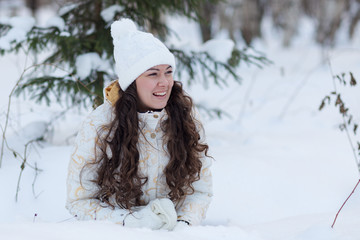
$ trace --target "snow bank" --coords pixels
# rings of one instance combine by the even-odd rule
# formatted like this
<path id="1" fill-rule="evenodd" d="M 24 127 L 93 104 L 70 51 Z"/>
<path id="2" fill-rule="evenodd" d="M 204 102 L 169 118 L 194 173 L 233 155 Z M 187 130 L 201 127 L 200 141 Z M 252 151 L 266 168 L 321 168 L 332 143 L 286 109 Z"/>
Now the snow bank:
<path id="1" fill-rule="evenodd" d="M 204 239 L 209 240 L 217 240 L 221 239 L 226 240 L 263 240 L 255 234 L 248 233 L 238 227 L 225 227 L 221 226 L 217 227 L 195 227 L 174 232 L 162 231 L 153 231 L 146 229 L 134 229 L 126 228 L 106 222 L 71 222 L 69 223 L 61 223 L 57 224 L 45 223 L 30 223 L 4 224 L 0 225 L 0 236 L 4 239 L 15 239 L 13 240 L 25 239 L 50 240 L 48 239 L 74 240 L 85 239 L 89 240 L 108 239 L 112 239 L 116 236 L 122 239 L 130 240 L 134 239 L 135 240 L 146 238 L 147 239 L 166 240 L 170 239 L 179 240 L 183 239 L 194 240 Z"/>

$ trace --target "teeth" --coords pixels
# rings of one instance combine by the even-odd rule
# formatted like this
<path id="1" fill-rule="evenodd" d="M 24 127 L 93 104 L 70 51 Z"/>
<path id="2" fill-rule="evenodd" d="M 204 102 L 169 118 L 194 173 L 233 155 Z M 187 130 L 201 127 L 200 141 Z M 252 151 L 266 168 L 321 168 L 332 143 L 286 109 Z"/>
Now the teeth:
<path id="1" fill-rule="evenodd" d="M 163 96 L 167 93 L 166 92 L 163 92 L 159 93 L 154 93 L 155 96 Z"/>

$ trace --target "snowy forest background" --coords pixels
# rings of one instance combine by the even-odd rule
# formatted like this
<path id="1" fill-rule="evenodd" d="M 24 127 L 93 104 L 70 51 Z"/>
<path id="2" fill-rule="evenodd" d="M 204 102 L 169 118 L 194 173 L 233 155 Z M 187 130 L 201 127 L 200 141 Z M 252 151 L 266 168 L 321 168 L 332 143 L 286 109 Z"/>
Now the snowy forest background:
<path id="1" fill-rule="evenodd" d="M 360 0 L 260 0 L 196 1 L 196 9 L 164 11 L 172 6 L 186 6 L 193 1 L 156 1 L 165 10 L 154 20 L 136 18 L 144 23 L 144 28 L 161 37 L 171 48 L 176 49 L 182 72 L 176 77 L 181 80 L 201 111 L 207 138 L 213 158 L 214 198 L 203 226 L 175 232 L 126 229 L 106 222 L 78 222 L 69 215 L 64 207 L 66 193 L 65 186 L 66 173 L 73 139 L 81 122 L 97 103 L 97 90 L 115 77 L 111 69 L 111 54 L 86 55 L 87 49 L 77 49 L 75 38 L 70 52 L 75 55 L 57 59 L 47 66 L 43 61 L 49 58 L 60 38 L 91 36 L 96 31 L 87 29 L 85 34 L 75 31 L 58 17 L 72 1 L 40 1 L 0 0 L 0 23 L 6 28 L 0 28 L 0 123 L 2 131 L 0 169 L 0 239 L 90 239 L 122 237 L 128 239 L 137 239 L 145 236 L 151 239 L 185 238 L 194 239 L 297 239 L 360 239 L 360 189 L 356 189 L 340 213 L 335 226 L 331 228 L 336 214 L 359 180 L 360 139 L 357 127 L 360 121 L 360 93 L 358 84 L 360 73 Z M 100 12 L 105 25 L 127 8 L 119 4 L 113 6 L 111 2 L 126 3 L 137 1 L 88 1 L 106 3 L 108 7 Z M 32 31 L 50 38 L 34 51 L 27 51 L 26 34 Z M 81 88 L 85 94 L 70 88 L 79 82 L 91 87 L 91 94 L 86 95 L 86 88 Z M 57 88 L 49 88 L 51 81 L 59 83 Z M 96 86 L 99 76 L 103 76 L 101 85 Z M 196 14 L 204 21 L 196 22 Z M 82 64 L 76 63 L 80 56 Z M 195 61 L 204 60 L 205 65 Z M 191 75 L 191 67 L 196 73 Z M 65 45 L 59 45 L 62 51 Z"/>

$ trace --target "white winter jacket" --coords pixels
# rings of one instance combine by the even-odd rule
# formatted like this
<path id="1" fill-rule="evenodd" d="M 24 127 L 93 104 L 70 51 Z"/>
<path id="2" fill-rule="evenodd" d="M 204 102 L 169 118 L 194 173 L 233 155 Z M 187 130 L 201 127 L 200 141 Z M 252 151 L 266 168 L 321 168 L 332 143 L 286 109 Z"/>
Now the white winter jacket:
<path id="1" fill-rule="evenodd" d="M 96 184 L 90 181 L 95 175 L 95 170 L 87 170 L 83 171 L 82 180 L 80 185 L 80 172 L 85 164 L 95 160 L 95 153 L 100 155 L 101 151 L 95 151 L 95 147 L 97 139 L 97 130 L 102 126 L 111 122 L 115 114 L 113 104 L 117 101 L 118 82 L 114 82 L 104 90 L 104 94 L 106 101 L 89 115 L 84 121 L 76 138 L 74 148 L 68 168 L 66 208 L 80 220 L 108 220 L 118 223 L 122 223 L 129 211 L 118 207 L 114 209 L 105 206 L 98 200 L 93 198 L 94 194 L 98 188 Z M 163 149 L 163 133 L 160 127 L 160 122 L 167 118 L 165 110 L 160 112 L 146 113 L 138 113 L 139 117 L 142 134 L 139 134 L 139 141 L 138 146 L 140 154 L 139 165 L 139 170 L 141 174 L 148 177 L 147 183 L 143 186 L 142 190 L 144 194 L 142 198 L 146 203 L 157 198 L 164 198 L 168 197 L 169 189 L 163 172 L 169 160 L 167 154 Z M 212 179 L 210 170 L 211 160 L 205 156 L 202 160 L 202 168 L 199 180 L 193 183 L 195 191 L 192 195 L 188 195 L 184 200 L 175 203 L 178 219 L 187 221 L 193 225 L 197 225 L 204 218 L 212 196 Z"/>

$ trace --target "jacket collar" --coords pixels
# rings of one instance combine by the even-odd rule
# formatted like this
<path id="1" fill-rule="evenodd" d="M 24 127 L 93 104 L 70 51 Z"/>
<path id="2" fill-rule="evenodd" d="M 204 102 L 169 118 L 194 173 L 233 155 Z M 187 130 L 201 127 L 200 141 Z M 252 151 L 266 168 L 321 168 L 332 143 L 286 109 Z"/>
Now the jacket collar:
<path id="1" fill-rule="evenodd" d="M 151 130 L 155 131 L 159 123 L 167 118 L 167 114 L 165 109 L 160 110 L 162 111 L 148 111 L 144 113 L 138 113 L 138 116 L 141 126 L 140 125 L 141 128 L 147 126 Z"/>

